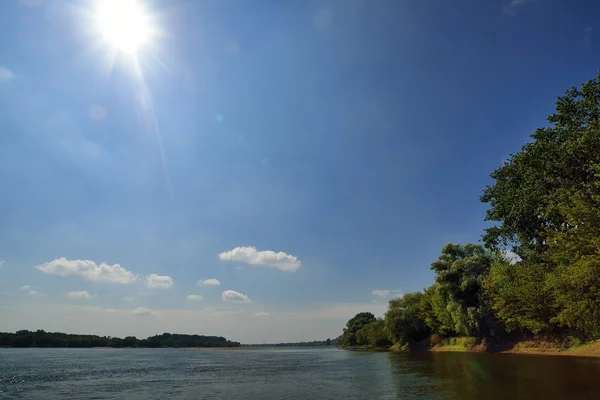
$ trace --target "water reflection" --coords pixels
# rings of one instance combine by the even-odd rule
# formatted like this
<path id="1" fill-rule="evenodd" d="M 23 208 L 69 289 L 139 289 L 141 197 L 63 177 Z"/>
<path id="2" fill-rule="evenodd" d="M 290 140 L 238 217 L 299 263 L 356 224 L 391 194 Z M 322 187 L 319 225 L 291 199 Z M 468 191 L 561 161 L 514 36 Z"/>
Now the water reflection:
<path id="1" fill-rule="evenodd" d="M 389 362 L 398 399 L 414 398 L 449 399 L 503 399 L 507 398 L 574 399 L 600 399 L 600 360 L 574 357 L 470 353 L 449 353 L 425 353 L 421 354 L 389 353 Z"/>

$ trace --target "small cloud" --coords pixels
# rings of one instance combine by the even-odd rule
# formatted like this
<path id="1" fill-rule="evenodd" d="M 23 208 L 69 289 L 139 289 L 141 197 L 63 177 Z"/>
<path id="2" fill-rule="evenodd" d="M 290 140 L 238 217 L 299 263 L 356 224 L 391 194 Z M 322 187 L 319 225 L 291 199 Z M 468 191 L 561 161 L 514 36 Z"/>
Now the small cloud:
<path id="1" fill-rule="evenodd" d="M 3 266 L 4 262 L 4 260 L 0 260 L 0 268 Z"/>
<path id="2" fill-rule="evenodd" d="M 94 296 L 90 295 L 87 291 L 73 291 L 68 293 L 68 297 L 72 299 L 89 299 L 93 297 Z"/>
<path id="3" fill-rule="evenodd" d="M 504 252 L 504 255 L 507 260 L 510 264 L 515 264 L 522 261 L 521 257 L 519 257 L 516 253 L 507 250 L 507 251 Z"/>
<path id="4" fill-rule="evenodd" d="M 104 119 L 106 117 L 107 113 L 106 109 L 104 107 L 100 106 L 94 106 L 90 108 L 89 114 L 90 118 L 96 121 L 100 121 Z"/>
<path id="5" fill-rule="evenodd" d="M 203 299 L 203 295 L 196 295 L 192 294 L 187 296 L 187 299 L 193 301 L 202 301 Z"/>
<path id="6" fill-rule="evenodd" d="M 132 314 L 138 315 L 140 316 L 144 316 L 152 314 L 153 312 L 151 309 L 143 307 L 138 307 L 133 310 L 132 309 Z"/>
<path id="7" fill-rule="evenodd" d="M 30 295 L 37 295 L 41 294 L 41 293 L 35 290 L 31 290 L 27 293 Z"/>
<path id="8" fill-rule="evenodd" d="M 174 285 L 174 279 L 169 276 L 162 276 L 155 274 L 151 274 L 146 277 L 145 281 L 148 288 L 157 289 L 171 289 Z"/>
<path id="9" fill-rule="evenodd" d="M 45 273 L 55 275 L 66 277 L 79 277 L 91 281 L 111 283 L 128 284 L 135 282 L 138 276 L 123 268 L 118 264 L 110 265 L 103 263 L 98 264 L 89 260 L 69 260 L 63 257 L 41 265 L 35 266 L 35 268 Z"/>
<path id="10" fill-rule="evenodd" d="M 0 67 L 0 83 L 5 82 L 7 82 L 13 79 L 14 78 L 14 74 L 8 69 L 3 67 Z"/>
<path id="11" fill-rule="evenodd" d="M 538 0 L 509 0 L 503 7 L 502 11 L 504 15 L 517 15 L 522 7 L 530 3 L 536 2 Z"/>
<path id="12" fill-rule="evenodd" d="M 238 266 L 234 269 L 239 271 L 244 270 L 244 268 L 240 266 Z"/>
<path id="13" fill-rule="evenodd" d="M 221 261 L 237 261 L 244 262 L 250 265 L 261 265 L 279 269 L 288 272 L 292 272 L 298 269 L 301 265 L 301 261 L 295 256 L 287 254 L 283 252 L 276 252 L 269 250 L 261 251 L 257 251 L 256 247 L 250 246 L 243 247 L 237 247 L 231 250 L 218 254 Z"/>
<path id="14" fill-rule="evenodd" d="M 133 296 L 126 296 L 122 298 L 123 300 L 127 302 L 131 302 L 135 300 L 135 297 Z"/>
<path id="15" fill-rule="evenodd" d="M 31 289 L 31 285 L 25 285 L 23 286 L 22 286 L 18 289 L 23 290 L 27 290 Z"/>
<path id="16" fill-rule="evenodd" d="M 227 290 L 222 293 L 222 300 L 227 302 L 238 303 L 251 303 L 251 301 L 247 295 L 231 290 Z"/>
<path id="17" fill-rule="evenodd" d="M 378 296 L 381 297 L 386 297 L 390 295 L 390 290 L 388 290 L 376 289 L 372 291 L 372 295 Z"/>
<path id="18" fill-rule="evenodd" d="M 205 280 L 198 280 L 196 283 L 197 286 L 205 285 L 212 286 L 218 286 L 222 283 L 217 279 L 207 279 Z"/>
<path id="19" fill-rule="evenodd" d="M 271 164 L 268 158 L 263 158 L 261 161 L 262 166 L 267 167 L 271 167 Z"/>
<path id="20" fill-rule="evenodd" d="M 270 314 L 266 312 L 262 311 L 261 311 L 254 313 L 253 316 L 258 317 L 270 317 Z"/>

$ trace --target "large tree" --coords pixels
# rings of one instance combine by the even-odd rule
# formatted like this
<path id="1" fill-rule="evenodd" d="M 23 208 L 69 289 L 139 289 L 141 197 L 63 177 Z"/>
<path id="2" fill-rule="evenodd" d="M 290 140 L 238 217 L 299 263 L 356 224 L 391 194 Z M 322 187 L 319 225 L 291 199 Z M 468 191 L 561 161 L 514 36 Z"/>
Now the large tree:
<path id="1" fill-rule="evenodd" d="M 512 154 L 508 160 L 491 174 L 495 182 L 484 190 L 481 201 L 490 205 L 485 220 L 497 222 L 496 226 L 487 229 L 483 239 L 487 246 L 494 248 L 513 247 L 515 252 L 523 258 L 543 258 L 548 246 L 548 234 L 568 231 L 575 227 L 562 210 L 564 203 L 569 203 L 572 195 L 585 190 L 597 180 L 595 166 L 600 163 L 600 73 L 597 78 L 590 80 L 579 88 L 573 87 L 556 101 L 556 112 L 548 117 L 550 125 L 538 129 L 531 135 L 532 141 L 524 145 L 518 153 Z"/>
<path id="2" fill-rule="evenodd" d="M 357 314 L 347 322 L 346 326 L 343 333 L 340 337 L 341 345 L 350 346 L 361 345 L 365 344 L 366 338 L 361 336 L 357 342 L 357 331 L 361 330 L 364 326 L 372 322 L 377 321 L 375 317 L 372 313 L 368 312 L 362 312 Z"/>
<path id="3" fill-rule="evenodd" d="M 500 249 L 510 245 L 523 258 L 522 262 L 512 265 L 505 262 L 494 265 L 485 286 L 494 308 L 509 330 L 519 329 L 539 332 L 560 327 L 580 332 L 591 338 L 600 338 L 600 75 L 577 88 L 572 88 L 556 102 L 556 112 L 549 117 L 550 126 L 539 128 L 532 136 L 532 140 L 491 175 L 496 182 L 485 189 L 481 200 L 490 204 L 486 219 L 498 223 L 487 230 L 483 239 L 488 247 Z"/>
<path id="4" fill-rule="evenodd" d="M 430 332 L 428 327 L 422 317 L 420 309 L 420 304 L 423 294 L 419 292 L 405 294 L 403 297 L 390 300 L 388 309 L 385 315 L 385 326 L 390 335 L 390 339 L 395 342 L 401 344 L 408 344 L 420 341 L 426 339 Z"/>
<path id="5" fill-rule="evenodd" d="M 424 317 L 428 322 L 429 326 L 442 334 L 475 335 L 487 336 L 491 331 L 494 318 L 482 290 L 482 280 L 489 272 L 491 264 L 495 259 L 494 254 L 480 245 L 472 244 L 461 245 L 449 243 L 443 247 L 440 255 L 436 261 L 431 264 L 431 268 L 436 274 L 436 284 L 426 291 L 426 296 L 422 303 Z"/>

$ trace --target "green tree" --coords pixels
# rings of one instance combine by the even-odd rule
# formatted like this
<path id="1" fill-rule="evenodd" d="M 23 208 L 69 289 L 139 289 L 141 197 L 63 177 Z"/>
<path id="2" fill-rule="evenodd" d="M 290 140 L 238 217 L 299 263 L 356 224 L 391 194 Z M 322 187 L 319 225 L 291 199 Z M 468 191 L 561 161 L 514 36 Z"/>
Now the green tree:
<path id="1" fill-rule="evenodd" d="M 408 344 L 424 340 L 429 335 L 430 331 L 422 317 L 420 308 L 420 304 L 423 294 L 419 292 L 405 294 L 403 297 L 390 300 L 388 309 L 385 315 L 385 327 L 392 341 L 401 344 Z"/>
<path id="2" fill-rule="evenodd" d="M 447 308 L 447 301 L 441 290 L 440 284 L 434 283 L 433 285 L 425 289 L 420 302 L 421 315 L 426 324 L 433 332 L 448 336 L 453 335 L 455 327 L 452 315 Z"/>
<path id="3" fill-rule="evenodd" d="M 556 315 L 553 306 L 555 302 L 553 289 L 547 285 L 546 278 L 550 271 L 549 265 L 545 263 L 538 263 L 524 262 L 513 264 L 504 259 L 493 263 L 489 274 L 484 280 L 484 289 L 490 300 L 491 307 L 502 322 L 507 332 L 518 331 L 529 331 L 537 334 L 544 331 L 549 332 L 555 327 L 551 322 L 552 318 Z"/>
<path id="4" fill-rule="evenodd" d="M 423 304 L 423 317 L 431 328 L 442 334 L 453 334 L 472 336 L 487 336 L 494 333 L 497 327 L 493 313 L 482 290 L 482 280 L 489 272 L 491 264 L 495 259 L 493 254 L 480 245 L 472 244 L 461 245 L 449 243 L 443 247 L 440 255 L 436 261 L 431 264 L 431 268 L 436 274 L 434 287 L 427 291 Z"/>
<path id="5" fill-rule="evenodd" d="M 346 327 L 343 333 L 340 338 L 341 340 L 341 344 L 345 346 L 352 346 L 359 345 L 357 338 L 357 333 L 363 326 L 368 324 L 376 320 L 375 316 L 369 312 L 362 312 L 357 314 L 347 322 Z M 361 343 L 363 343 L 363 339 L 361 336 Z"/>
<path id="6" fill-rule="evenodd" d="M 484 190 L 481 201 L 490 205 L 485 220 L 497 222 L 495 226 L 488 228 L 483 238 L 487 246 L 498 249 L 512 245 L 515 252 L 525 259 L 540 257 L 548 248 L 548 236 L 550 232 L 564 232 L 574 228 L 560 207 L 567 202 L 570 196 L 591 186 L 597 179 L 594 165 L 600 164 L 600 73 L 597 78 L 589 81 L 579 88 L 573 87 L 556 101 L 556 112 L 548 117 L 550 126 L 537 129 L 531 136 L 533 140 L 522 147 L 519 152 L 510 156 L 503 166 L 495 170 L 491 175 L 495 182 Z"/>
<path id="7" fill-rule="evenodd" d="M 498 223 L 487 230 L 483 238 L 487 246 L 498 249 L 511 245 L 524 261 L 513 265 L 505 263 L 495 265 L 486 284 L 486 291 L 492 299 L 493 307 L 510 330 L 519 329 L 537 332 L 554 330 L 558 327 L 579 331 L 591 338 L 600 338 L 600 77 L 568 90 L 556 103 L 556 112 L 548 117 L 550 126 L 537 129 L 531 140 L 491 175 L 495 182 L 484 190 L 481 200 L 490 205 L 486 219 Z"/>

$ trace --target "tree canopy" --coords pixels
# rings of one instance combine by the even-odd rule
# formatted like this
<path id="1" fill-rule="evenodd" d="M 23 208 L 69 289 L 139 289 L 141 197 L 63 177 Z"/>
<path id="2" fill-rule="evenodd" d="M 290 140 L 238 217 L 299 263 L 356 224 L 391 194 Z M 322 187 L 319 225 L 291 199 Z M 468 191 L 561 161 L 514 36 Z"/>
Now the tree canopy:
<path id="1" fill-rule="evenodd" d="M 447 244 L 442 248 L 440 256 L 430 265 L 435 274 L 435 283 L 420 293 L 410 293 L 401 298 L 391 300 L 385 316 L 385 327 L 389 339 L 395 343 L 406 344 L 424 337 L 429 332 L 444 336 L 473 336 L 487 339 L 508 333 L 518 333 L 538 335 L 572 335 L 589 339 L 600 339 L 600 73 L 596 78 L 569 90 L 557 100 L 555 112 L 548 117 L 548 125 L 539 128 L 531 136 L 531 140 L 490 175 L 494 182 L 484 189 L 480 201 L 488 205 L 485 220 L 495 224 L 484 230 L 481 244 Z M 519 255 L 517 259 L 507 259 L 507 250 Z M 354 340 L 364 341 L 364 334 L 358 334 Z"/>

